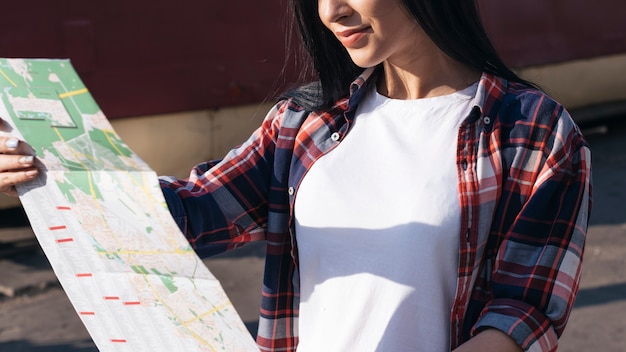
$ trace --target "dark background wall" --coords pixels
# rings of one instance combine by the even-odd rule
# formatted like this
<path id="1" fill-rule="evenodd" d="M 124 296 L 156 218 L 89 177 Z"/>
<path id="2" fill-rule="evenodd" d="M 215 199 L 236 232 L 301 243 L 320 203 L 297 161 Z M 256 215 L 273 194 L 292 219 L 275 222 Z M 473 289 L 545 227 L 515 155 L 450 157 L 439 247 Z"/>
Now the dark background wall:
<path id="1" fill-rule="evenodd" d="M 256 103 L 268 98 L 285 87 L 285 82 L 295 81 L 298 71 L 291 65 L 285 66 L 285 54 L 288 50 L 284 39 L 288 26 L 286 7 L 289 0 L 258 1 L 254 0 L 184 0 L 175 2 L 160 0 L 54 0 L 22 0 L 4 4 L 0 30 L 0 57 L 26 57 L 69 58 L 109 118 L 194 110 Z M 626 22 L 622 19 L 626 7 L 622 0 L 480 0 L 486 25 L 505 61 L 516 67 L 550 63 L 622 52 L 626 52 Z"/>
<path id="2" fill-rule="evenodd" d="M 485 24 L 492 40 L 507 63 L 514 67 L 521 67 L 554 63 L 578 59 L 583 59 L 626 52 L 626 22 L 625 17 L 626 3 L 622 0 L 487 0 L 478 0 Z"/>

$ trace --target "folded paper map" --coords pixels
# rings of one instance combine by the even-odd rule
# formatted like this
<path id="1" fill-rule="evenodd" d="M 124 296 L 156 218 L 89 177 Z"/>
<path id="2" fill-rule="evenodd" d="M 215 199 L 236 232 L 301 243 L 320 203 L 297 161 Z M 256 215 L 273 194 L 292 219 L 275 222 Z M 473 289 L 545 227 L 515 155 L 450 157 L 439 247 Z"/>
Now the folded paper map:
<path id="1" fill-rule="evenodd" d="M 155 174 L 117 135 L 68 61 L 60 60 L 0 59 L 0 116 L 14 128 L 8 133 L 27 141 L 35 150 L 45 172 L 33 181 L 18 187 L 20 198 L 37 238 L 62 286 L 100 351 L 259 351 L 255 343 L 219 283 L 195 253 L 170 216 Z"/>

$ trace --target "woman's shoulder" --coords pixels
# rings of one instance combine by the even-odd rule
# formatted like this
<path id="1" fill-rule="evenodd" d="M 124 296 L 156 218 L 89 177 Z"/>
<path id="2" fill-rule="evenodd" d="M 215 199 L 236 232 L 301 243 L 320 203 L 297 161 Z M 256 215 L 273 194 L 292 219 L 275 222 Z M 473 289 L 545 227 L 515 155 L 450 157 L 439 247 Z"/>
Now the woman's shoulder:
<path id="1" fill-rule="evenodd" d="M 579 127 L 566 108 L 548 93 L 536 87 L 514 82 L 508 82 L 496 113 L 500 132 L 504 136 L 519 140 L 520 138 L 538 141 L 541 140 L 546 141 L 567 140 L 578 146 L 582 146 L 586 143 Z"/>
<path id="2" fill-rule="evenodd" d="M 573 124 L 570 114 L 565 107 L 548 93 L 538 87 L 534 87 L 523 83 L 513 82 L 507 82 L 498 110 L 498 114 L 502 122 L 519 123 L 530 123 L 540 125 L 553 125 L 564 121 Z"/>
<path id="3" fill-rule="evenodd" d="M 290 89 L 278 96 L 272 108 L 268 113 L 266 117 L 266 122 L 271 122 L 272 125 L 281 129 L 298 129 L 311 114 L 317 110 L 321 100 L 321 87 L 317 81 Z"/>

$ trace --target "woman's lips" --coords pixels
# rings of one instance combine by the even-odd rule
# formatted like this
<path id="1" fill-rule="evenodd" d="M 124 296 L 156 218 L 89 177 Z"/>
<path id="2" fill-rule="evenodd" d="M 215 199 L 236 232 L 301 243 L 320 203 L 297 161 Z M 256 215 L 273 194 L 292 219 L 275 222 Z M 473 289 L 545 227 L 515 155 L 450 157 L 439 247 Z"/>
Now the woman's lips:
<path id="1" fill-rule="evenodd" d="M 335 34 L 344 47 L 348 48 L 356 46 L 359 42 L 368 32 L 370 27 L 364 27 L 362 28 L 350 29 L 336 32 Z"/>

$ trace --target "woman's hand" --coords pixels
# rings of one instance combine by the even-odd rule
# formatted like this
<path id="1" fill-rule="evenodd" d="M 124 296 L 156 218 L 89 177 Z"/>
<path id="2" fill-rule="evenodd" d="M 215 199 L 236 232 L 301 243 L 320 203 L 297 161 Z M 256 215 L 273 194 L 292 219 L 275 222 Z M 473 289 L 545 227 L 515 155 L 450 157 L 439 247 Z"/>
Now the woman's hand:
<path id="1" fill-rule="evenodd" d="M 33 148 L 25 142 L 21 141 L 14 137 L 8 136 L 2 136 L 0 139 L 0 192 L 12 196 L 17 196 L 15 185 L 23 183 L 33 179 L 38 175 L 39 171 L 34 165 L 35 157 L 35 153 Z"/>

